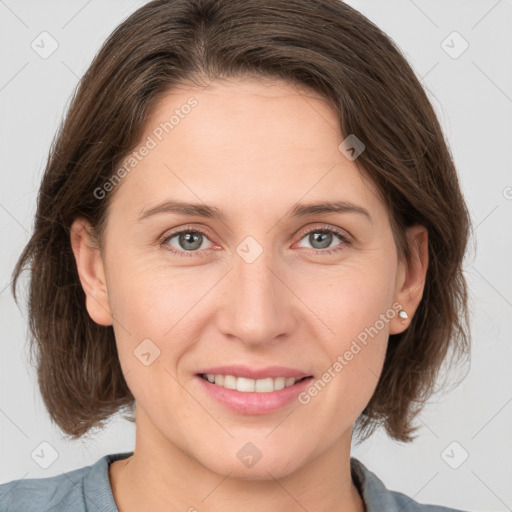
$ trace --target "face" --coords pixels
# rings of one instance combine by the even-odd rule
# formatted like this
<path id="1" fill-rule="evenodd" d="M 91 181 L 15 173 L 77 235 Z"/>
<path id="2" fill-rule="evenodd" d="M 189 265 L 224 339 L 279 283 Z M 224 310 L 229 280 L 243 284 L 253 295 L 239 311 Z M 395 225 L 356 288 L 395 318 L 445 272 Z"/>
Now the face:
<path id="1" fill-rule="evenodd" d="M 383 366 L 389 332 L 402 331 L 395 302 L 403 297 L 408 271 L 399 261 L 387 211 L 371 183 L 362 177 L 359 168 L 338 149 L 342 137 L 335 112 L 318 94 L 302 92 L 284 82 L 248 79 L 213 82 L 207 89 L 181 87 L 169 93 L 154 112 L 137 153 L 143 157 L 123 177 L 110 204 L 103 258 L 95 268 L 97 282 L 104 282 L 104 295 L 99 284 L 93 301 L 87 292 L 88 311 L 97 323 L 113 324 L 122 370 L 137 403 L 137 426 L 163 446 L 174 447 L 216 473 L 252 478 L 281 477 L 305 466 L 337 444 L 350 445 L 351 427 L 372 396 Z M 337 211 L 306 207 L 319 203 L 339 203 Z M 198 374 L 233 375 L 212 383 Z M 177 203 L 195 203 L 199 208 L 175 208 Z M 173 114 L 172 129 L 161 129 Z M 241 464 L 249 455 L 256 463 Z"/>

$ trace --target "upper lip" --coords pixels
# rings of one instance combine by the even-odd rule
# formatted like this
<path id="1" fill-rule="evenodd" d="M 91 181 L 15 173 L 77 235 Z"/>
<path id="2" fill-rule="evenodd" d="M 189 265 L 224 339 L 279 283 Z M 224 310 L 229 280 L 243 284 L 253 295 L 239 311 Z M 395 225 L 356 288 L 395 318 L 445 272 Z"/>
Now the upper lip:
<path id="1" fill-rule="evenodd" d="M 252 367 L 252 368 L 242 365 L 230 365 L 228 366 L 222 366 L 206 368 L 198 372 L 198 374 L 231 375 L 238 377 L 243 377 L 256 380 L 260 379 L 282 377 L 299 379 L 310 376 L 309 375 L 299 370 L 293 368 L 281 366 L 271 366 L 258 368 Z"/>

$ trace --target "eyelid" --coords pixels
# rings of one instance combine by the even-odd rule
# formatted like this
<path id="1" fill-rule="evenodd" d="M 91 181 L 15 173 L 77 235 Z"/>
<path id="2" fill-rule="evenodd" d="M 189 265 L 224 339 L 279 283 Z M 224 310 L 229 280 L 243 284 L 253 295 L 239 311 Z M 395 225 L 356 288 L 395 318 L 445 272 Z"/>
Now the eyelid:
<path id="1" fill-rule="evenodd" d="M 321 231 L 325 231 L 332 232 L 336 234 L 345 241 L 349 242 L 353 240 L 353 236 L 346 230 L 336 226 L 325 224 L 319 226 L 317 225 L 310 228 L 306 228 L 304 231 L 300 231 L 300 239 L 309 234 L 313 232 Z"/>
<path id="2" fill-rule="evenodd" d="M 206 226 L 197 227 L 193 225 L 184 225 L 166 232 L 157 239 L 161 242 L 164 241 L 171 237 L 184 232 L 195 232 L 200 233 L 206 236 L 210 239 L 212 238 L 210 230 Z"/>

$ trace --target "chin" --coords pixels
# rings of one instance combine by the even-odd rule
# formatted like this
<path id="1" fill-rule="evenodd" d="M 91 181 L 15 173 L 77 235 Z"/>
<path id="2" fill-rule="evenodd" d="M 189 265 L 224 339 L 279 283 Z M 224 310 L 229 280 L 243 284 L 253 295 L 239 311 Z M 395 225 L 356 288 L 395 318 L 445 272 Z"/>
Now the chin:
<path id="1" fill-rule="evenodd" d="M 202 458 L 198 459 L 201 464 L 210 470 L 221 475 L 228 475 L 232 478 L 236 478 L 244 480 L 269 480 L 283 478 L 295 472 L 307 463 L 302 450 L 297 450 L 296 445 L 292 447 L 291 453 L 285 453 L 273 447 L 265 447 L 260 450 L 250 442 L 247 443 L 238 443 L 235 451 L 227 448 L 217 457 L 204 459 L 204 452 L 202 452 Z M 233 453 L 233 456 L 226 457 L 226 453 Z"/>

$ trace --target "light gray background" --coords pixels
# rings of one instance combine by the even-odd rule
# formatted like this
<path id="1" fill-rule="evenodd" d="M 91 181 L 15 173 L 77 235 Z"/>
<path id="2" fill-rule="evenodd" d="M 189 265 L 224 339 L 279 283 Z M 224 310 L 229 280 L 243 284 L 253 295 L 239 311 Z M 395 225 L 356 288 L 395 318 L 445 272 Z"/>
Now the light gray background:
<path id="1" fill-rule="evenodd" d="M 382 1 L 354 0 L 347 2 L 365 14 L 396 41 L 423 82 L 439 116 L 457 164 L 475 228 L 475 250 L 468 255 L 465 271 L 471 287 L 473 351 L 469 374 L 458 388 L 436 395 L 421 414 L 419 436 L 411 445 L 391 442 L 382 431 L 352 452 L 393 489 L 399 490 L 424 503 L 438 503 L 473 511 L 512 511 L 512 448 L 511 323 L 512 293 L 511 288 L 512 132 L 512 2 L 508 0 L 455 1 L 399 0 Z M 130 0 L 30 1 L 0 0 L 0 117 L 1 175 L 0 200 L 1 252 L 0 281 L 1 326 L 0 481 L 51 476 L 93 463 L 104 454 L 133 450 L 135 426 L 114 416 L 106 431 L 89 434 L 80 441 L 67 442 L 59 430 L 51 424 L 40 397 L 33 368 L 28 365 L 26 309 L 16 307 L 8 287 L 13 266 L 29 236 L 33 220 L 37 190 L 51 141 L 68 104 L 71 92 L 106 37 L 128 15 L 145 2 Z M 30 46 L 43 30 L 49 32 L 60 46 L 48 59 L 42 59 Z M 441 43 L 455 30 L 468 42 L 469 48 L 456 59 L 447 54 Z M 56 450 L 58 457 L 46 470 L 40 467 L 30 455 L 46 441 Z M 443 44 L 452 46 L 451 53 L 461 48 L 456 36 L 452 36 Z M 456 469 L 451 468 L 461 463 L 465 450 L 470 456 Z M 450 374 L 455 381 L 462 374 Z"/>

